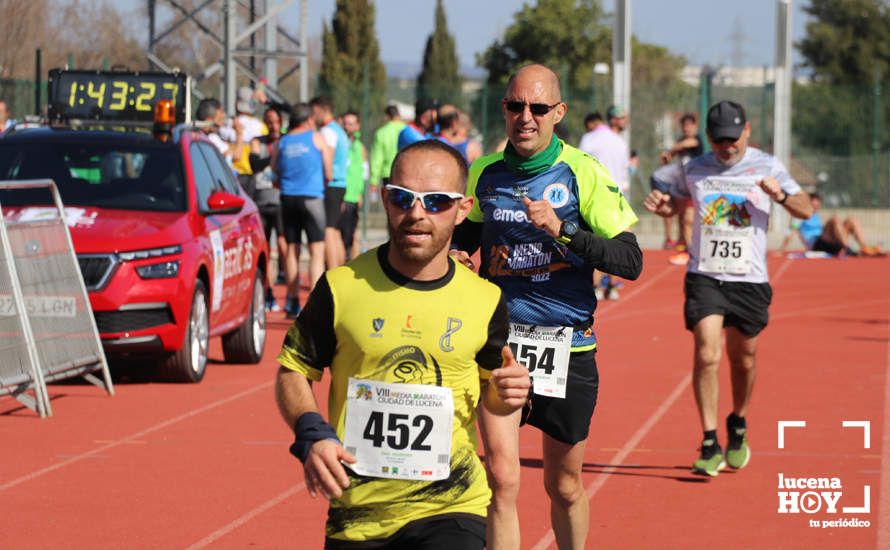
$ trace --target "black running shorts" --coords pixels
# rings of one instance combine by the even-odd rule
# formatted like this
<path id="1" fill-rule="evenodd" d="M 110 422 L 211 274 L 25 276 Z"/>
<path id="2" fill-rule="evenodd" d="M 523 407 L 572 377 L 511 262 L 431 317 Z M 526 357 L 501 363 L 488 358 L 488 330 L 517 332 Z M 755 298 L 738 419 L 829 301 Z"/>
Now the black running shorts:
<path id="1" fill-rule="evenodd" d="M 337 187 L 328 187 L 325 189 L 324 200 L 326 223 L 326 227 L 333 228 L 339 228 L 340 220 L 342 209 L 343 201 L 345 194 L 345 188 Z"/>
<path id="2" fill-rule="evenodd" d="M 557 398 L 533 394 L 530 403 L 531 409 L 525 422 L 534 426 L 556 440 L 572 445 L 585 440 L 588 435 L 590 421 L 597 401 L 599 380 L 594 350 L 571 353 L 569 365 L 565 398 Z"/>
<path id="3" fill-rule="evenodd" d="M 844 248 L 843 244 L 828 241 L 819 236 L 813 244 L 812 249 L 814 251 L 819 251 L 827 253 L 834 256 L 838 255 Z"/>
<path id="4" fill-rule="evenodd" d="M 364 550 L 369 549 L 406 550 L 483 550 L 486 542 L 486 521 L 484 517 L 467 514 L 449 514 L 417 520 L 409 523 L 387 539 L 355 542 L 338 540 L 327 538 L 323 547 L 327 550 Z"/>
<path id="5" fill-rule="evenodd" d="M 746 336 L 756 336 L 767 326 L 769 315 L 768 310 L 772 297 L 772 291 L 769 283 L 725 282 L 701 274 L 687 273 L 684 286 L 685 299 L 684 314 L 686 328 L 691 331 L 700 320 L 709 315 L 718 314 L 724 316 L 723 327 L 731 326 L 736 328 Z"/>
<path id="6" fill-rule="evenodd" d="M 280 204 L 268 205 L 258 206 L 258 210 L 260 215 L 263 226 L 266 239 L 272 245 L 271 236 L 272 230 L 275 229 L 277 235 L 284 236 L 282 213 L 282 208 Z"/>
<path id="7" fill-rule="evenodd" d="M 325 216 L 323 199 L 311 197 L 282 195 L 281 200 L 282 215 L 285 238 L 288 244 L 301 243 L 301 235 L 304 230 L 307 236 L 307 242 L 312 243 L 324 241 Z"/>

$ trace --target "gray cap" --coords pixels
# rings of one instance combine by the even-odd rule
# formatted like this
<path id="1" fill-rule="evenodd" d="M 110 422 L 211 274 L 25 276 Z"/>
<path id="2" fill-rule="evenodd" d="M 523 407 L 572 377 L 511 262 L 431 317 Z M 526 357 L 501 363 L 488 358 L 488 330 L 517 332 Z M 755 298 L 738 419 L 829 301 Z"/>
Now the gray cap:
<path id="1" fill-rule="evenodd" d="M 256 102 L 253 96 L 253 90 L 248 87 L 240 87 L 237 92 L 237 98 L 235 106 L 236 110 L 241 113 L 245 113 L 254 114 L 256 107 Z"/>

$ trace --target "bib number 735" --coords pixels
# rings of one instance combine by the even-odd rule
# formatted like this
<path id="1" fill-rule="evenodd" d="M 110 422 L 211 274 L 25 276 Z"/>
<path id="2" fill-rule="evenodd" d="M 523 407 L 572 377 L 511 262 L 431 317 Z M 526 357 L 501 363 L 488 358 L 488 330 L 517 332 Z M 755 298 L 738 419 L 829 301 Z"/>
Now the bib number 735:
<path id="1" fill-rule="evenodd" d="M 391 413 L 386 413 L 379 411 L 372 411 L 363 430 L 363 438 L 371 442 L 374 447 L 382 447 L 385 443 L 390 449 L 403 450 L 407 448 L 409 444 L 412 451 L 431 451 L 431 446 L 425 442 L 433 427 L 433 420 L 430 416 L 422 414 L 414 416 L 413 421 L 409 414 Z"/>

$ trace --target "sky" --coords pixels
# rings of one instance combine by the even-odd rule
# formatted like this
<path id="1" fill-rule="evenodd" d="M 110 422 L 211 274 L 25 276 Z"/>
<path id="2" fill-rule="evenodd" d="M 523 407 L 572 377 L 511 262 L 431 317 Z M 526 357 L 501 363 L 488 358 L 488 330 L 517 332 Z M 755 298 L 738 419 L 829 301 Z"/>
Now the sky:
<path id="1" fill-rule="evenodd" d="M 747 0 L 743 2 L 724 0 L 631 0 L 631 31 L 642 41 L 665 46 L 673 53 L 685 56 L 691 64 L 730 65 L 733 59 L 733 41 L 728 37 L 738 30 L 742 36 L 741 60 L 745 66 L 772 65 L 774 60 L 776 0 Z M 420 63 L 426 40 L 433 29 L 435 0 L 376 0 L 377 13 L 376 28 L 381 47 L 381 57 L 384 62 Z M 458 55 L 463 66 L 476 66 L 475 54 L 485 50 L 512 22 L 514 13 L 521 9 L 524 0 L 443 0 L 449 27 L 456 40 Z M 320 34 L 323 20 L 330 21 L 335 7 L 335 0 L 309 0 L 309 34 Z M 806 15 L 801 8 L 807 0 L 791 0 L 794 11 L 792 16 L 793 40 L 798 41 L 804 36 Z M 614 0 L 604 0 L 603 5 L 607 12 L 614 11 Z"/>
<path id="2" fill-rule="evenodd" d="M 631 4 L 631 32 L 642 41 L 667 47 L 672 53 L 685 56 L 691 65 L 734 65 L 734 51 L 743 66 L 773 65 L 774 60 L 776 0 L 628 0 Z M 426 40 L 433 30 L 435 0 L 376 0 L 376 26 L 383 63 L 420 65 Z M 476 67 L 476 54 L 485 50 L 512 22 L 514 13 L 521 9 L 525 0 L 443 0 L 449 28 L 455 37 L 458 56 L 464 68 Z M 323 21 L 330 22 L 335 8 L 336 0 L 308 0 L 308 36 L 320 36 Z M 804 37 L 806 16 L 801 8 L 809 0 L 790 0 L 793 7 L 792 22 L 794 42 Z M 279 18 L 279 22 L 297 34 L 297 25 L 288 23 L 298 19 L 300 1 L 296 1 Z M 144 0 L 123 0 L 120 4 L 127 9 L 144 9 Z M 603 0 L 604 9 L 608 12 L 614 11 L 614 0 Z M 795 64 L 801 61 L 795 50 L 792 57 Z M 736 42 L 730 38 L 734 33 L 741 37 Z M 165 2 L 158 2 L 166 10 L 170 8 Z M 268 0 L 273 6 L 279 0 Z"/>

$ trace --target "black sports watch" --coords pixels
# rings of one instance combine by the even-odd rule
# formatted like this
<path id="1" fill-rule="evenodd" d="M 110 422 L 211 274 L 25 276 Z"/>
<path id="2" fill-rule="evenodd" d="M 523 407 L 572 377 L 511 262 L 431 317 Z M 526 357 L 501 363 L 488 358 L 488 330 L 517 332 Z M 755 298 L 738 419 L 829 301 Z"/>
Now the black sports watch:
<path id="1" fill-rule="evenodd" d="M 580 229 L 579 225 L 575 222 L 568 220 L 564 220 L 561 225 L 557 241 L 565 245 L 569 244 L 578 232 Z"/>

